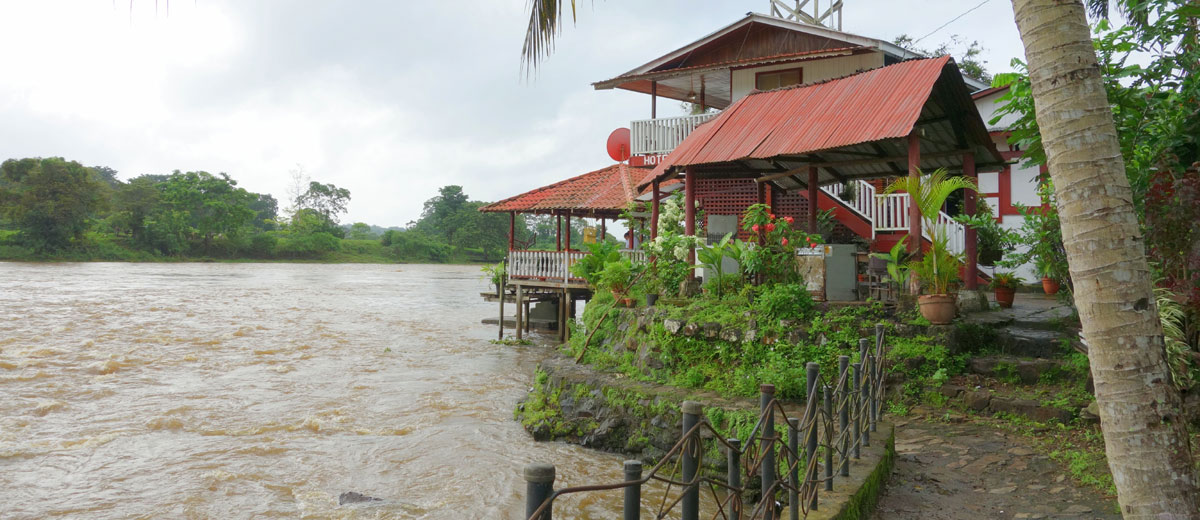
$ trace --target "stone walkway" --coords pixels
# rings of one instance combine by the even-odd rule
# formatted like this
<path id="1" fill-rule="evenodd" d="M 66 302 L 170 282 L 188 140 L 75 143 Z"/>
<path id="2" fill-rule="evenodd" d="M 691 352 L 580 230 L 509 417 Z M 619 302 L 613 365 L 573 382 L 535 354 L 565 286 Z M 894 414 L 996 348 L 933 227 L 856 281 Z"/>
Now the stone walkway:
<path id="1" fill-rule="evenodd" d="M 948 423 L 937 418 L 936 412 L 917 410 L 913 415 L 896 419 L 896 440 L 897 460 L 893 474 L 871 519 L 879 520 L 1040 519 L 1046 518 L 1120 519 L 1115 500 L 1104 496 L 1092 488 L 1073 483 L 1058 464 L 1043 455 L 1038 455 L 1020 435 L 968 421 Z"/>

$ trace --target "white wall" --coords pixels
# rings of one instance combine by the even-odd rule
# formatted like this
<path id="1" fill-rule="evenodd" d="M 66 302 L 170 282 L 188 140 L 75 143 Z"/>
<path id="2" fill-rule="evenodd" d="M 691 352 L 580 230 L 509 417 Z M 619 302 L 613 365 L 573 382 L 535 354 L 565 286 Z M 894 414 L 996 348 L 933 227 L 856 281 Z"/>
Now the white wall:
<path id="1" fill-rule="evenodd" d="M 1010 166 L 1010 183 L 1011 203 L 1029 206 L 1039 206 L 1041 202 L 1037 194 L 1037 183 L 1038 167 L 1025 167 L 1019 159 Z M 1016 115 L 1006 115 L 994 125 L 989 123 L 999 105 L 995 103 L 1006 91 L 998 91 L 974 101 L 984 122 L 991 131 L 1002 131 L 1016 119 Z M 988 172 L 979 174 L 980 191 L 984 193 L 997 193 L 999 189 L 999 172 Z M 1020 228 L 1025 218 L 1019 215 L 1002 215 L 1001 226 L 1006 229 L 1015 230 Z M 1030 283 L 1040 280 L 1040 276 L 1036 275 L 1032 265 L 1026 265 L 1014 270 L 1018 275 Z M 995 213 L 999 213 L 999 197 L 986 197 L 986 201 Z M 994 137 L 998 150 L 1009 150 L 1009 145 L 1004 137 Z"/>
<path id="2" fill-rule="evenodd" d="M 850 75 L 860 71 L 878 68 L 883 66 L 883 54 L 879 52 L 796 63 L 777 64 L 731 71 L 731 84 L 732 100 L 736 101 L 755 89 L 755 73 L 778 70 L 799 68 L 803 69 L 803 83 L 807 84 Z"/>

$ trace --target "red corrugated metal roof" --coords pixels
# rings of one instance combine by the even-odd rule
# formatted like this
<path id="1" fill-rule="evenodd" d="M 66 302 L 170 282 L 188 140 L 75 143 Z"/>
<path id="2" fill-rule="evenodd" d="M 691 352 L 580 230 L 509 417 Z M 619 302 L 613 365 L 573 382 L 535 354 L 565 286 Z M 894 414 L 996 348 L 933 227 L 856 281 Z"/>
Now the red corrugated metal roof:
<path id="1" fill-rule="evenodd" d="M 909 61 L 814 85 L 752 93 L 737 102 L 709 124 L 697 129 L 670 156 L 675 166 L 734 161 L 753 158 L 763 159 L 783 155 L 795 155 L 860 143 L 907 136 L 912 130 L 933 87 L 950 57 L 944 56 L 939 58 Z"/>
<path id="2" fill-rule="evenodd" d="M 733 162 L 742 160 L 794 156 L 858 144 L 907 136 L 913 129 L 940 76 L 951 58 L 943 57 L 911 60 L 821 83 L 752 93 L 735 102 L 718 117 L 697 128 L 648 175 L 638 183 L 643 186 L 672 167 Z"/>
<path id="3" fill-rule="evenodd" d="M 624 209 L 638 194 L 636 183 L 650 169 L 635 167 L 622 163 L 587 173 L 533 190 L 480 208 L 483 212 L 537 212 L 555 210 L 569 210 L 587 213 L 617 213 Z"/>

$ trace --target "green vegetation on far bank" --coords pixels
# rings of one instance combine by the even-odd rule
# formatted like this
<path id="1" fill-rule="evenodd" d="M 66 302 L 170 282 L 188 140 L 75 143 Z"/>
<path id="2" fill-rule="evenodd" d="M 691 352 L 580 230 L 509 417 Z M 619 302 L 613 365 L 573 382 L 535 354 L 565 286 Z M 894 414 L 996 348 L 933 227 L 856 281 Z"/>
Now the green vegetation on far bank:
<path id="1" fill-rule="evenodd" d="M 502 259 L 507 249 L 508 215 L 478 212 L 485 202 L 471 201 L 461 186 L 445 186 L 424 204 L 420 218 L 404 227 L 382 228 L 364 223 L 343 224 L 339 221 L 352 199 L 349 189 L 310 180 L 299 172 L 293 172 L 289 206 L 283 209 L 272 195 L 249 192 L 228 174 L 176 171 L 168 175 L 142 175 L 122 182 L 114 169 L 87 166 L 60 158 L 9 159 L 0 164 L 0 261 L 120 261 L 143 262 L 204 261 L 363 263 L 492 263 Z M 531 245 L 554 244 L 548 218 L 517 218 L 518 239 Z"/>

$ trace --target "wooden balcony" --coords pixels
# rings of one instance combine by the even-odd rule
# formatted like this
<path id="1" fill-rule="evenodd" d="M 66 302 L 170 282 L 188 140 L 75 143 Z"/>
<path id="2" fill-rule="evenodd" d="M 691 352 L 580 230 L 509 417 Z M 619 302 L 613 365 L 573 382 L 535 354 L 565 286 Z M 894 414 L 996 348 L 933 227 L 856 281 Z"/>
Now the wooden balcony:
<path id="1" fill-rule="evenodd" d="M 507 263 L 507 273 L 510 280 L 520 280 L 542 282 L 559 285 L 581 285 L 587 283 L 582 279 L 577 277 L 570 273 L 570 266 L 577 262 L 589 253 L 585 251 L 553 251 L 515 250 L 509 252 Z M 646 262 L 646 255 L 643 251 L 631 250 L 621 250 L 620 254 L 631 259 L 635 264 Z"/>
<path id="2" fill-rule="evenodd" d="M 631 155 L 667 154 L 673 150 L 693 131 L 702 124 L 718 116 L 719 112 L 667 118 L 636 120 L 631 122 Z"/>

